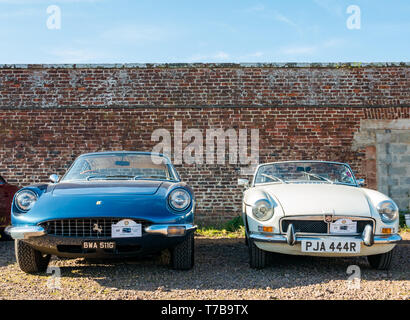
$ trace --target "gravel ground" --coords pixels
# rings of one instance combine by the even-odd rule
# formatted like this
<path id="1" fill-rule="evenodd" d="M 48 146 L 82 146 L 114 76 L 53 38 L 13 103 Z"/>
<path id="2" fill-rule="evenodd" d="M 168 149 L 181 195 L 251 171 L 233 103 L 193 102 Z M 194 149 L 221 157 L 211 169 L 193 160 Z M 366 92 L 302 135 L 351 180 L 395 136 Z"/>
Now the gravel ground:
<path id="1" fill-rule="evenodd" d="M 174 271 L 159 263 L 160 258 L 122 261 L 118 260 L 88 261 L 81 259 L 66 260 L 52 259 L 50 266 L 61 268 L 60 289 L 51 289 L 51 274 L 28 275 L 20 271 L 15 261 L 13 241 L 0 241 L 0 299 L 182 299 L 361 299 L 410 299 L 410 232 L 404 235 L 405 241 L 397 247 L 390 272 L 370 270 L 366 258 L 320 258 L 279 255 L 275 254 L 269 255 L 269 266 L 262 270 L 253 270 L 248 267 L 248 254 L 243 238 L 216 238 L 196 237 L 196 267 L 189 271 Z M 346 268 L 350 265 L 358 265 L 361 270 L 360 288 L 348 289 Z"/>

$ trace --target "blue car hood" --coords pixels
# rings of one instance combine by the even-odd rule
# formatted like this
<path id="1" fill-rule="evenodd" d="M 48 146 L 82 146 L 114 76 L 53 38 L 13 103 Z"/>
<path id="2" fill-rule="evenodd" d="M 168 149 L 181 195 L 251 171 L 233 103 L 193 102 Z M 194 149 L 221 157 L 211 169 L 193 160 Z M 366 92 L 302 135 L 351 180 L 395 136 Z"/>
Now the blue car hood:
<path id="1" fill-rule="evenodd" d="M 55 185 L 52 191 L 52 195 L 56 197 L 63 196 L 75 196 L 79 195 L 83 196 L 90 195 L 102 196 L 119 195 L 152 195 L 156 193 L 163 182 L 161 181 L 137 181 L 109 182 L 103 181 L 105 182 L 93 182 L 71 183 L 62 183 Z"/>
<path id="2" fill-rule="evenodd" d="M 48 186 L 46 191 L 41 195 L 35 205 L 27 214 L 19 215 L 18 219 L 20 224 L 25 223 L 31 224 L 49 220 L 57 219 L 99 217 L 113 217 L 143 219 L 156 223 L 175 223 L 181 220 L 185 219 L 185 214 L 178 215 L 170 211 L 167 199 L 169 192 L 175 187 L 180 186 L 180 183 L 164 181 L 124 181 L 118 182 L 104 181 L 102 182 L 66 183 L 64 182 Z"/>

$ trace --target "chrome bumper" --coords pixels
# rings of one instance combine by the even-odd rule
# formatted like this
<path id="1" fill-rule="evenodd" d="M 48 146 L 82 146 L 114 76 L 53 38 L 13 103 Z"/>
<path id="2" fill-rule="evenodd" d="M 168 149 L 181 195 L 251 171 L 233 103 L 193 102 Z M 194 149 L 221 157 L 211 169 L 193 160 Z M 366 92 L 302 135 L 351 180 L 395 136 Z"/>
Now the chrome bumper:
<path id="1" fill-rule="evenodd" d="M 318 240 L 330 238 L 341 237 L 350 238 L 356 240 L 360 240 L 365 245 L 369 247 L 375 244 L 387 244 L 396 243 L 402 240 L 400 235 L 396 234 L 388 235 L 383 235 L 375 236 L 373 232 L 371 225 L 366 225 L 361 235 L 342 235 L 322 234 L 308 235 L 298 236 L 294 229 L 293 224 L 290 224 L 285 235 L 250 234 L 250 238 L 256 241 L 262 242 L 281 243 L 286 243 L 292 246 L 305 240 Z"/>
<path id="2" fill-rule="evenodd" d="M 5 229 L 5 232 L 9 235 L 14 239 L 20 240 L 25 239 L 29 239 L 34 237 L 38 237 L 46 235 L 46 232 L 44 228 L 39 226 L 28 226 L 16 227 L 10 226 Z"/>
<path id="3" fill-rule="evenodd" d="M 179 235 L 181 236 L 185 235 L 188 231 L 196 230 L 197 226 L 196 225 L 188 224 L 164 224 L 158 225 L 160 224 L 155 224 L 145 228 L 145 232 L 151 234 L 160 234 L 166 236 L 176 236 L 171 234 L 170 233 L 170 229 L 175 228 L 185 229 L 184 230 L 183 234 Z"/>
<path id="4" fill-rule="evenodd" d="M 190 224 L 159 224 L 157 225 L 152 225 L 145 228 L 145 232 L 149 234 L 159 234 L 170 237 L 175 236 L 183 236 L 189 231 L 196 230 L 198 226 Z M 37 237 L 43 236 L 47 234 L 46 230 L 42 227 L 38 226 L 24 226 L 20 227 L 9 226 L 4 231 L 14 239 L 22 240 Z M 169 230 L 174 229 L 180 229 L 180 234 L 171 234 Z"/>
<path id="5" fill-rule="evenodd" d="M 277 235 L 255 234 L 251 234 L 250 238 L 255 241 L 258 242 L 279 243 L 293 245 L 297 243 L 300 243 L 305 240 L 317 240 L 340 237 L 341 238 L 348 238 L 356 240 L 360 240 L 367 246 L 371 246 L 374 244 L 391 244 L 396 243 L 402 240 L 401 236 L 397 234 L 388 235 L 384 236 L 382 235 L 373 237 L 372 242 L 368 243 L 363 236 L 348 236 L 326 235 L 299 236 L 294 236 L 294 241 L 290 241 L 293 239 L 288 239 L 286 235 Z"/>

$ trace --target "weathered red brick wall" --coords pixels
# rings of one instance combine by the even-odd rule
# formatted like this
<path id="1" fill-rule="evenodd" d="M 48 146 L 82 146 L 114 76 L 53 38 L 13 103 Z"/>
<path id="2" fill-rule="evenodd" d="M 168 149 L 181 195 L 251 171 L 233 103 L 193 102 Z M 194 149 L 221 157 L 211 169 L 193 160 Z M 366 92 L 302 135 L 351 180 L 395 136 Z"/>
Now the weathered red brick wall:
<path id="1" fill-rule="evenodd" d="M 106 106 L 132 107 L 137 106 L 196 106 L 215 105 L 219 106 L 288 105 L 410 105 L 409 86 L 409 65 L 374 66 L 354 67 L 347 65 L 331 65 L 327 67 L 318 65 L 311 67 L 293 67 L 290 63 L 289 67 L 275 67 L 275 65 L 258 66 L 224 65 L 182 65 L 169 65 L 115 68 L 105 67 L 63 68 L 59 66 L 30 66 L 26 68 L 0 68 L 0 84 L 1 106 L 30 107 L 68 107 L 83 106 L 87 107 Z"/>
<path id="2" fill-rule="evenodd" d="M 86 152 L 109 150 L 141 150 L 150 151 L 157 142 L 151 141 L 151 134 L 155 129 L 164 128 L 173 133 L 174 121 L 182 121 L 183 131 L 192 128 L 201 129 L 205 138 L 206 130 L 211 128 L 234 129 L 259 129 L 260 162 L 300 159 L 316 159 L 349 162 L 358 176 L 367 178 L 370 183 L 376 181 L 371 150 L 352 150 L 353 136 L 360 128 L 360 119 L 389 119 L 410 118 L 410 70 L 407 64 L 399 65 L 369 65 L 358 67 L 330 65 L 291 66 L 265 65 L 218 65 L 102 66 L 65 66 L 3 66 L 0 70 L 0 173 L 11 182 L 23 185 L 47 180 L 48 175 L 55 172 L 62 174 L 76 156 Z M 198 199 L 197 217 L 217 221 L 237 216 L 240 212 L 241 190 L 235 185 L 240 173 L 240 165 L 183 165 L 177 166 L 182 178 L 192 184 Z M 183 147 L 190 143 L 184 142 Z"/>

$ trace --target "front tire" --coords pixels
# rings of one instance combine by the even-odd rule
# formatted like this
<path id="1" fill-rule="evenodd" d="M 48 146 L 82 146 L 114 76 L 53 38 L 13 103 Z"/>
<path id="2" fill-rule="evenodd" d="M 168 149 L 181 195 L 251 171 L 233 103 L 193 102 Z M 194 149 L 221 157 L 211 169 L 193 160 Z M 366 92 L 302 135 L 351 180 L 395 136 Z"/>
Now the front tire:
<path id="1" fill-rule="evenodd" d="M 382 254 L 367 256 L 368 261 L 371 267 L 378 270 L 387 270 L 390 268 L 393 256 L 393 253 L 394 249 L 390 251 Z"/>
<path id="2" fill-rule="evenodd" d="M 15 240 L 15 253 L 17 262 L 21 270 L 27 273 L 34 273 L 45 272 L 49 263 L 51 256 L 49 255 L 44 255 L 39 251 L 34 249 L 24 242 L 20 240 Z"/>
<path id="3" fill-rule="evenodd" d="M 251 268 L 256 269 L 261 269 L 265 267 L 266 263 L 266 252 L 258 248 L 255 244 L 253 240 L 249 239 L 248 238 L 249 258 L 249 263 Z"/>
<path id="4" fill-rule="evenodd" d="M 171 267 L 176 270 L 188 270 L 194 267 L 194 234 L 192 231 L 186 238 L 183 242 L 171 249 Z"/>

